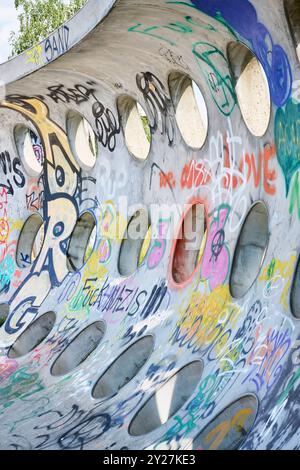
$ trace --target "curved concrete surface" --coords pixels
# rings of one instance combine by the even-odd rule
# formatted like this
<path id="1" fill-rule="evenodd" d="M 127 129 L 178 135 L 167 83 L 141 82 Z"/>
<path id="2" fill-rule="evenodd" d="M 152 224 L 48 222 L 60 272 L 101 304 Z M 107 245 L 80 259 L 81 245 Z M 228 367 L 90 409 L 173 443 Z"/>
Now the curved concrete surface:
<path id="1" fill-rule="evenodd" d="M 3 83 L 0 112 L 0 319 L 0 448 L 7 449 L 299 449 L 300 318 L 299 255 L 300 241 L 299 136 L 300 96 L 298 2 L 277 0 L 254 1 L 188 0 L 184 1 L 90 0 L 75 17 L 40 44 L 0 67 L 0 76 Z"/>

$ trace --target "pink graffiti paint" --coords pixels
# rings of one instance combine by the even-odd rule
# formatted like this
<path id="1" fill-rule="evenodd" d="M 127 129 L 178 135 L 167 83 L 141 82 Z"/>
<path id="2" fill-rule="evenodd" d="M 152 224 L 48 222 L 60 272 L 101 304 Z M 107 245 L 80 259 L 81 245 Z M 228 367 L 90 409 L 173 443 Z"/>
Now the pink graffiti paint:
<path id="1" fill-rule="evenodd" d="M 148 267 L 149 269 L 153 269 L 157 267 L 161 261 L 165 253 L 166 247 L 166 239 L 167 233 L 169 228 L 170 220 L 160 220 L 159 223 L 159 237 L 155 240 L 153 245 L 150 251 L 148 259 Z"/>
<path id="2" fill-rule="evenodd" d="M 230 211 L 229 206 L 223 205 L 218 208 L 217 214 L 211 224 L 208 235 L 205 250 L 203 255 L 201 273 L 202 277 L 209 280 L 209 283 L 211 290 L 215 289 L 218 285 L 222 285 L 226 280 L 229 272 L 230 256 L 228 248 L 225 241 L 225 227 Z"/>
<path id="3" fill-rule="evenodd" d="M 0 384 L 4 383 L 18 368 L 19 367 L 18 362 L 14 360 L 10 360 L 4 359 L 4 361 L 0 363 Z"/>
<path id="4" fill-rule="evenodd" d="M 110 259 L 112 250 L 110 241 L 107 239 L 104 238 L 100 240 L 98 248 L 99 254 L 99 263 L 102 264 L 106 264 Z"/>

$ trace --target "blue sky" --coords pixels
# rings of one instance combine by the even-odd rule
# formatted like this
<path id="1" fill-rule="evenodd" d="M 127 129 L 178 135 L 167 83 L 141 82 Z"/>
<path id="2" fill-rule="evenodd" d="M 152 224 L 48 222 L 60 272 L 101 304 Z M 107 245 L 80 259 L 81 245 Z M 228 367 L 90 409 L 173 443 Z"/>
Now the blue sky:
<path id="1" fill-rule="evenodd" d="M 18 31 L 18 24 L 17 13 L 14 7 L 14 0 L 0 0 L 0 63 L 4 62 L 10 54 L 11 48 L 8 41 L 11 31 Z"/>

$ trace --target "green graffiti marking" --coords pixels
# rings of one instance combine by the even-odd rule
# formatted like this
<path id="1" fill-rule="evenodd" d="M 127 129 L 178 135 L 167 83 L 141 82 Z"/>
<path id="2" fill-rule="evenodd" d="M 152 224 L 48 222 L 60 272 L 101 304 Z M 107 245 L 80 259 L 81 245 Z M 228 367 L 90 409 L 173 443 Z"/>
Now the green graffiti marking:
<path id="1" fill-rule="evenodd" d="M 270 263 L 268 267 L 267 274 L 268 280 L 269 280 L 273 277 L 275 270 L 276 262 L 277 261 L 273 258 Z"/>
<path id="2" fill-rule="evenodd" d="M 128 32 L 134 32 L 154 37 L 155 38 L 164 41 L 173 46 L 176 46 L 176 42 L 170 40 L 156 34 L 154 34 L 150 31 L 154 31 L 157 30 L 161 28 L 161 26 L 154 26 L 146 27 L 143 29 L 137 29 L 145 26 L 141 23 L 138 23 L 134 26 L 132 26 L 128 28 Z"/>
<path id="3" fill-rule="evenodd" d="M 167 42 L 169 45 L 176 46 L 177 44 L 174 40 L 161 35 L 160 32 L 157 34 L 153 32 L 160 30 L 161 31 L 168 30 L 176 33 L 185 34 L 190 34 L 194 32 L 194 27 L 198 27 L 203 30 L 213 31 L 216 32 L 216 29 L 212 25 L 204 23 L 200 23 L 192 18 L 194 17 L 187 15 L 184 16 L 182 21 L 171 22 L 165 25 L 156 25 L 146 26 L 141 23 L 137 23 L 137 24 L 128 28 L 128 32 L 133 32 L 138 33 L 149 36 Z"/>
<path id="4" fill-rule="evenodd" d="M 290 194 L 289 214 L 293 214 L 295 207 L 296 206 L 298 218 L 300 221 L 300 200 L 299 181 L 299 173 L 296 173 L 295 178 L 294 176 L 292 188 Z"/>
<path id="5" fill-rule="evenodd" d="M 231 26 L 227 23 L 219 12 L 215 15 L 215 20 L 222 24 L 236 40 L 240 40 L 238 35 Z M 167 1 L 164 3 L 174 5 L 187 7 L 198 10 L 199 12 L 199 8 L 194 5 L 181 1 Z M 211 26 L 212 27 L 215 32 L 216 30 L 216 29 Z"/>
<path id="6" fill-rule="evenodd" d="M 84 306 L 86 296 L 84 293 L 82 286 L 79 291 L 76 294 L 70 301 L 68 306 L 69 312 L 75 314 L 79 312 L 83 315 L 88 317 L 90 314 L 90 308 L 88 304 Z"/>
<path id="7" fill-rule="evenodd" d="M 44 385 L 43 385 L 38 373 L 32 373 L 28 372 L 28 366 L 23 366 L 25 367 L 19 369 L 10 376 L 6 386 L 0 388 L 0 404 L 3 414 L 3 410 L 13 405 L 14 401 L 18 399 L 24 400 L 22 399 L 29 397 L 38 392 L 44 389 Z"/>
<path id="8" fill-rule="evenodd" d="M 293 374 L 287 386 L 283 391 L 279 397 L 276 404 L 279 405 L 280 405 L 284 402 L 287 397 L 289 393 L 292 389 L 296 383 L 300 378 L 300 366 Z"/>
<path id="9" fill-rule="evenodd" d="M 235 90 L 229 70 L 229 65 L 226 56 L 215 46 L 206 42 L 198 42 L 193 45 L 193 53 L 210 89 L 212 97 L 219 110 L 226 116 L 229 116 L 232 112 L 237 102 Z M 222 70 L 226 70 L 228 73 L 224 75 Z"/>
<path id="10" fill-rule="evenodd" d="M 300 167 L 300 104 L 295 103 L 293 100 L 289 100 L 285 108 L 279 108 L 276 113 L 275 120 L 275 143 L 277 151 L 277 158 L 284 174 L 286 185 L 286 194 L 287 196 L 293 176 Z"/>

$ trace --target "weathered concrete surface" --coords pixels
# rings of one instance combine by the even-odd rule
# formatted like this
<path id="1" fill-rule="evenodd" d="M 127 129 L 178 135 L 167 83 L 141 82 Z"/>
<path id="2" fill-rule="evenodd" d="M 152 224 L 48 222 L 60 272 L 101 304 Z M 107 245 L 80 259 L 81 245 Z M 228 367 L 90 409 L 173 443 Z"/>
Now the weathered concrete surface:
<path id="1" fill-rule="evenodd" d="M 196 0 L 176 1 L 90 0 L 72 20 L 39 45 L 0 67 L 0 77 L 6 86 L 0 109 L 0 318 L 6 319 L 0 331 L 0 448 L 5 449 L 183 449 L 188 448 L 299 449 L 300 315 L 298 256 L 300 247 L 300 197 L 298 173 L 300 166 L 300 75 L 298 57 L 297 2 Z M 176 237 L 185 216 L 200 224 L 195 249 L 187 251 L 189 230 L 177 244 Z M 138 101 L 150 122 L 151 140 L 149 144 L 133 106 Z M 200 87 L 208 112 L 198 111 L 191 92 L 190 79 Z M 123 235 L 139 225 L 144 241 L 129 238 L 122 246 Z M 164 205 L 164 214 L 158 218 L 153 205 Z M 140 159 L 134 157 L 128 149 L 137 149 Z M 28 217 L 41 214 L 35 218 L 22 229 Z M 81 114 L 92 127 L 80 120 Z M 135 136 L 138 142 L 127 142 Z"/>

